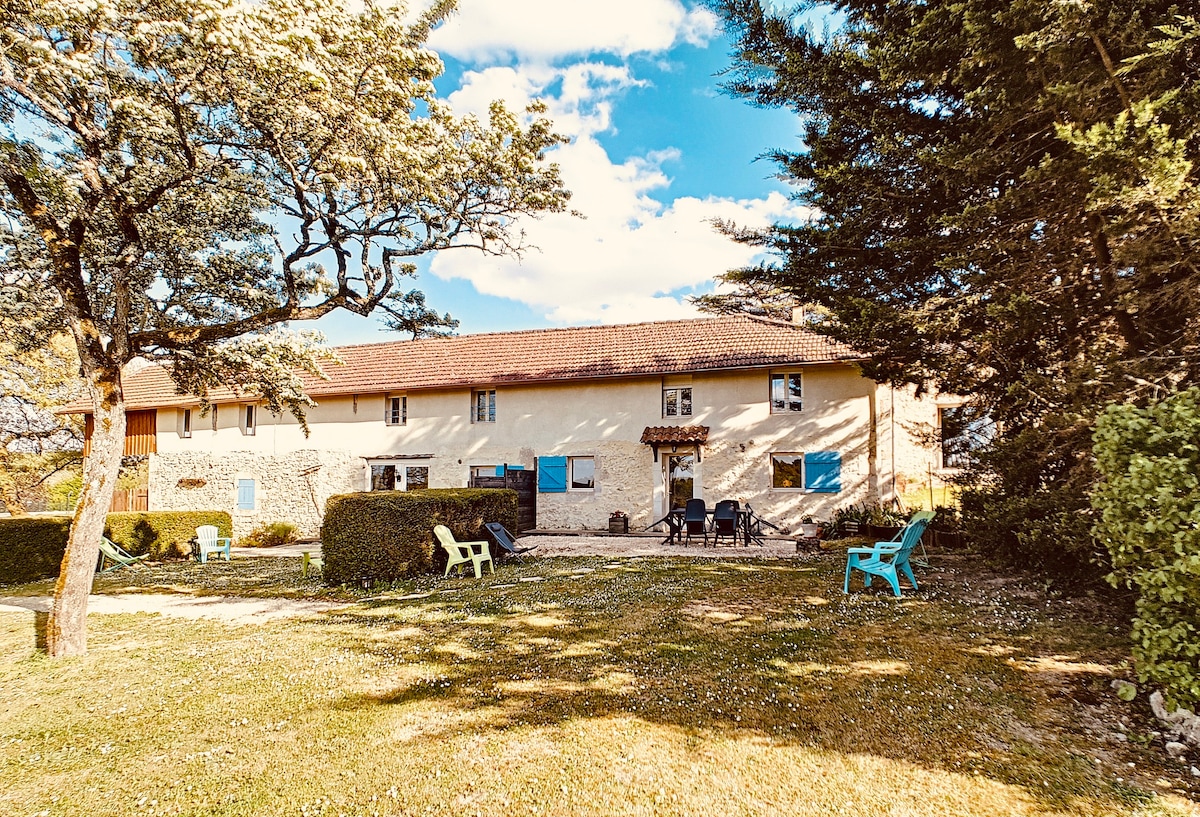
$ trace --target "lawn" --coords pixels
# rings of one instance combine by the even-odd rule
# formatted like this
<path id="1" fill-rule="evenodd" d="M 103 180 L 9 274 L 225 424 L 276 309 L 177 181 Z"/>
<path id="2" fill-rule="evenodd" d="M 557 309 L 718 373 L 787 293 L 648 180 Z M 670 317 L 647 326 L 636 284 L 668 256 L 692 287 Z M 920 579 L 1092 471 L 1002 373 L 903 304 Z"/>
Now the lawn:
<path id="1" fill-rule="evenodd" d="M 1120 621 L 1094 599 L 1047 598 L 1031 583 L 1001 579 L 960 558 L 937 557 L 924 592 L 900 601 L 875 592 L 842 595 L 837 558 L 827 555 L 809 562 L 553 559 L 506 565 L 483 581 L 424 579 L 364 598 L 330 615 L 264 624 L 224 623 L 135 614 L 91 617 L 89 655 L 55 662 L 35 653 L 34 615 L 0 612 L 0 815 L 828 815 L 1199 815 L 1197 781 L 1151 742 L 1142 701 L 1120 703 L 1109 687 L 1128 651 Z M 290 596 L 331 595 L 299 577 L 298 560 L 244 559 L 208 570 L 173 564 L 103 577 L 99 590 L 195 588 Z"/>

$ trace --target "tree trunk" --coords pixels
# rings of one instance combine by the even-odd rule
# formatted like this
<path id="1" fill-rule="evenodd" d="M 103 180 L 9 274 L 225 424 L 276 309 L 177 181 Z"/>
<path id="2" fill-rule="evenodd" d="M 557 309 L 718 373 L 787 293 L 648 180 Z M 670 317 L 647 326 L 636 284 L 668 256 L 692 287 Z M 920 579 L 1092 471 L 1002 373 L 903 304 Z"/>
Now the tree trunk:
<path id="1" fill-rule="evenodd" d="M 82 491 L 75 512 L 55 591 L 52 607 L 46 630 L 47 653 L 53 657 L 85 654 L 87 647 L 87 603 L 94 576 L 107 513 L 118 477 L 124 449 L 126 420 L 119 368 L 102 367 L 93 370 L 89 388 L 92 397 L 94 424 L 89 453 L 84 462 Z"/>

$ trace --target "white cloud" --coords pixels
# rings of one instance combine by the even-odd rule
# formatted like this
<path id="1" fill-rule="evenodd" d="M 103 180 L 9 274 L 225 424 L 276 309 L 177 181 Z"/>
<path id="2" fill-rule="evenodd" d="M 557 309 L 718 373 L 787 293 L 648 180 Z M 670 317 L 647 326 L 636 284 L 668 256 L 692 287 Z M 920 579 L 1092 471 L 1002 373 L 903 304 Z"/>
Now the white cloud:
<path id="1" fill-rule="evenodd" d="M 496 99 L 504 100 L 512 111 L 522 111 L 532 100 L 540 98 L 547 103 L 549 116 L 554 123 L 555 131 L 573 138 L 611 129 L 612 98 L 628 88 L 647 84 L 633 77 L 628 67 L 594 62 L 582 62 L 563 68 L 552 68 L 547 66 L 497 67 L 465 73 L 459 90 L 452 93 L 447 100 L 457 113 L 485 115 L 491 102 Z M 549 96 L 545 89 L 557 87 L 557 95 Z"/>
<path id="2" fill-rule="evenodd" d="M 472 253 L 441 253 L 433 260 L 430 271 L 441 279 L 466 278 L 482 293 L 514 299 L 542 312 L 548 321 L 561 324 L 614 323 L 689 317 L 698 314 L 684 297 L 708 290 L 715 275 L 752 262 L 756 252 L 718 234 L 710 223 L 716 217 L 753 227 L 801 216 L 793 203 L 778 192 L 757 200 L 682 197 L 664 205 L 651 195 L 670 184 L 661 164 L 674 157 L 670 150 L 614 165 L 597 141 L 586 137 L 554 152 L 568 187 L 576 192 L 571 204 L 587 218 L 558 214 L 524 224 L 531 244 L 537 245 L 521 258 L 482 258 Z"/>
<path id="3" fill-rule="evenodd" d="M 715 36 L 719 25 L 716 15 L 704 7 L 686 8 L 679 0 L 608 0 L 604 3 L 585 0 L 460 0 L 458 9 L 448 22 L 434 31 L 429 42 L 434 49 L 462 60 L 483 61 L 509 57 L 547 61 L 564 56 L 601 52 L 627 56 L 631 54 L 663 52 L 680 43 L 704 45 Z"/>
<path id="4" fill-rule="evenodd" d="M 714 276 L 754 261 L 756 251 L 728 240 L 711 226 L 718 217 L 750 228 L 801 218 L 802 212 L 779 192 L 754 200 L 669 196 L 671 164 L 681 157 L 672 146 L 614 162 L 598 138 L 614 131 L 613 108 L 627 90 L 645 85 L 626 64 L 614 65 L 594 58 L 557 67 L 545 61 L 465 71 L 461 87 L 447 98 L 456 113 L 485 113 L 491 100 L 502 99 L 516 112 L 536 98 L 545 101 L 556 131 L 572 139 L 549 153 L 548 159 L 559 164 L 566 187 L 574 193 L 570 206 L 585 218 L 559 214 L 523 223 L 532 248 L 521 259 L 482 257 L 472 252 L 443 252 L 431 260 L 430 273 L 442 279 L 467 279 L 480 293 L 514 299 L 543 314 L 548 322 L 561 324 L 610 323 L 689 317 L 697 314 L 685 296 L 711 290 Z M 676 42 L 711 37 L 716 23 L 709 12 L 688 11 L 675 0 L 618 0 L 602 7 L 571 2 L 547 3 L 521 0 L 506 4 L 464 1 L 457 30 L 448 26 L 437 48 L 477 57 L 495 52 L 517 52 L 542 58 L 568 53 L 606 50 L 613 53 L 664 50 Z"/>

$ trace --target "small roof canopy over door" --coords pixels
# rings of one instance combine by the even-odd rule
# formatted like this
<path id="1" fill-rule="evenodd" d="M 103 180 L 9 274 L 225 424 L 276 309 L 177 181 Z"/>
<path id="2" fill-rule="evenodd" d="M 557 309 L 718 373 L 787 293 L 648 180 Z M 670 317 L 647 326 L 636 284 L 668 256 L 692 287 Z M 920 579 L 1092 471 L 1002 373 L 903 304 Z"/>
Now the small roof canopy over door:
<path id="1" fill-rule="evenodd" d="M 667 446 L 677 447 L 681 445 L 697 445 L 697 455 L 699 459 L 699 449 L 706 443 L 710 427 L 704 426 L 668 426 L 666 427 L 646 427 L 641 437 L 641 443 L 651 445 L 656 462 L 658 458 L 658 449 Z"/>

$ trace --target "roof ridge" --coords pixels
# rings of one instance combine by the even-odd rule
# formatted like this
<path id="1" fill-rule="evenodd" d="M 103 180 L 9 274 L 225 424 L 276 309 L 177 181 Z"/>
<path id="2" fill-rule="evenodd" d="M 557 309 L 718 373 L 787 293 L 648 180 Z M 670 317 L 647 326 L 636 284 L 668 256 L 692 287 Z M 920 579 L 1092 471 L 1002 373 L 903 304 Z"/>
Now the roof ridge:
<path id="1" fill-rule="evenodd" d="M 543 327 L 527 329 L 472 333 L 457 335 L 349 344 L 330 347 L 334 351 L 349 349 L 372 348 L 418 343 L 443 342 L 469 339 L 473 340 L 501 336 L 509 337 L 587 331 L 595 331 L 652 326 L 676 325 L 690 323 L 748 320 L 798 329 L 817 335 L 813 330 L 788 322 L 747 314 L 738 313 L 677 319 L 610 324 L 596 324 L 577 326 Z"/>

